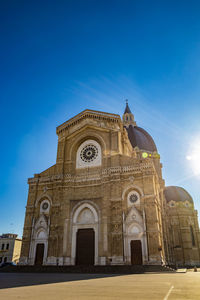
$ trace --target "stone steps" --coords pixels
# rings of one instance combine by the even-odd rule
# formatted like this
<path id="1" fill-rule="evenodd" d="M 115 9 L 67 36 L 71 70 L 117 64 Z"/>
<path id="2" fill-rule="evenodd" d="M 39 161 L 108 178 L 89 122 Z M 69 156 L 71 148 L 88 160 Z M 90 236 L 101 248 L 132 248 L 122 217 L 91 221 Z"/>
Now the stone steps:
<path id="1" fill-rule="evenodd" d="M 76 273 L 105 274 L 137 274 L 151 272 L 175 272 L 175 270 L 166 266 L 152 265 L 110 265 L 108 266 L 8 266 L 1 269 L 0 268 L 0 272 L 12 272 L 35 273 Z"/>

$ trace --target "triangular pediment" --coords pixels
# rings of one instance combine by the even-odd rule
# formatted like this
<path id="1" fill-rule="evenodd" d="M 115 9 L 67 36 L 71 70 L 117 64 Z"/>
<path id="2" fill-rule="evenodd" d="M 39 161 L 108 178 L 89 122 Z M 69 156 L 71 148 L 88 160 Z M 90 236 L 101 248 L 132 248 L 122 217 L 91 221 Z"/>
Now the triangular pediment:
<path id="1" fill-rule="evenodd" d="M 48 228 L 47 219 L 45 215 L 44 217 L 43 213 L 37 220 L 35 224 L 35 229 L 36 231 L 41 228 L 46 229 Z"/>
<path id="2" fill-rule="evenodd" d="M 98 123 L 98 126 L 96 127 L 99 127 L 99 124 L 102 124 L 102 128 L 104 123 L 109 124 L 107 123 L 112 123 L 114 124 L 119 123 L 117 124 L 121 123 L 121 119 L 119 115 L 115 114 L 108 113 L 104 112 L 89 110 L 84 110 L 84 111 L 80 113 L 74 117 L 70 119 L 64 123 L 57 127 L 57 133 L 58 135 L 62 133 L 62 132 L 71 128 L 80 124 L 80 123 L 84 124 L 80 127 L 87 125 L 85 124 L 89 124 L 93 125 Z"/>
<path id="3" fill-rule="evenodd" d="M 137 209 L 136 207 L 132 207 L 128 213 L 128 215 L 126 217 L 125 222 L 128 224 L 134 222 L 135 222 L 143 226 L 143 219 L 140 213 Z"/>

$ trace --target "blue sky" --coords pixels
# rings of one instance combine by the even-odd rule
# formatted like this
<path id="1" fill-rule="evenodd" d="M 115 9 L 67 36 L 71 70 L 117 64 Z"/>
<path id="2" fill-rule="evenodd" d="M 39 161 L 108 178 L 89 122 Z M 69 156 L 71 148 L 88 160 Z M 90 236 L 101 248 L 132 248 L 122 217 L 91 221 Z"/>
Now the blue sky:
<path id="1" fill-rule="evenodd" d="M 147 130 L 155 140 L 163 165 L 163 176 L 167 185 L 179 185 L 187 189 L 194 199 L 196 208 L 200 211 L 199 196 L 200 177 L 194 171 L 200 164 L 200 160 L 191 161 L 185 158 L 200 152 L 200 5 L 199 1 L 135 1 L 119 0 L 50 1 L 15 1 L 5 0 L 0 3 L 0 25 L 1 45 L 0 49 L 1 65 L 0 71 L 1 93 L 1 161 L 0 184 L 0 233 L 13 232 L 22 235 L 23 224 L 28 191 L 27 178 L 44 170 L 55 163 L 57 142 L 56 127 L 68 119 L 86 108 L 122 114 L 125 106 L 125 99 L 129 98 L 129 105 L 139 126 Z"/>

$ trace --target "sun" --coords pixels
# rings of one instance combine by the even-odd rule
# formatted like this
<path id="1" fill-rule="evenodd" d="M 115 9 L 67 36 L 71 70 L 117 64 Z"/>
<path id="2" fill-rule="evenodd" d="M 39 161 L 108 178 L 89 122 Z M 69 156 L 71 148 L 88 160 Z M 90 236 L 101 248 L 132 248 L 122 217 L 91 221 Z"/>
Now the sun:
<path id="1" fill-rule="evenodd" d="M 194 173 L 196 175 L 200 175 L 200 138 L 198 138 L 191 148 L 191 150 L 186 157 L 186 158 L 188 161 L 189 165 Z"/>

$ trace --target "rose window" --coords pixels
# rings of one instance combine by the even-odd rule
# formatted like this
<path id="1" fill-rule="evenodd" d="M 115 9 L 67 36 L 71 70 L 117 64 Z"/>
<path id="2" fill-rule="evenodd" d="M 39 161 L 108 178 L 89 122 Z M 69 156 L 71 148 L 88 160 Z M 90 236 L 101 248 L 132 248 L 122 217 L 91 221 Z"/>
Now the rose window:
<path id="1" fill-rule="evenodd" d="M 102 153 L 100 144 L 97 141 L 93 140 L 86 140 L 80 145 L 77 151 L 76 160 L 76 166 L 77 168 L 96 167 L 101 165 L 102 157 Z"/>
<path id="2" fill-rule="evenodd" d="M 87 162 L 91 162 L 95 160 L 97 158 L 98 154 L 98 149 L 95 145 L 89 144 L 90 145 L 86 145 L 81 151 L 80 156 L 82 161 Z"/>

